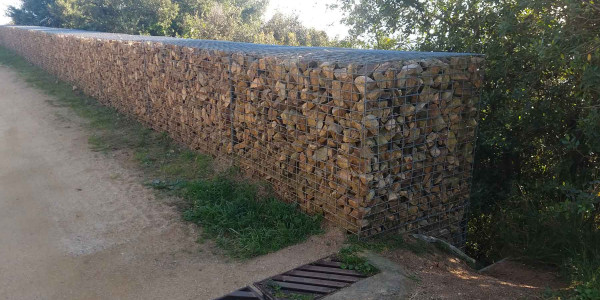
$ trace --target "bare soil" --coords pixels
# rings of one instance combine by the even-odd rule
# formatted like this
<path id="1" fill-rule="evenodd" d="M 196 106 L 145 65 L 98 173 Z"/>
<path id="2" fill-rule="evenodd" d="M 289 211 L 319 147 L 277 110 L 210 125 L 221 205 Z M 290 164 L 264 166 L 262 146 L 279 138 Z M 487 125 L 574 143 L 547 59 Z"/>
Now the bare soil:
<path id="1" fill-rule="evenodd" d="M 181 220 L 180 214 L 169 199 L 157 199 L 152 191 L 141 184 L 143 175 L 127 166 L 120 154 L 110 157 L 105 154 L 90 151 L 87 136 L 76 117 L 66 108 L 55 107 L 50 104 L 51 98 L 28 86 L 10 69 L 0 66 L 0 299 L 210 299 L 251 283 L 334 253 L 339 249 L 344 238 L 342 232 L 332 229 L 323 235 L 311 237 L 309 241 L 258 258 L 243 262 L 228 260 L 210 241 L 198 244 L 199 228 Z"/>
<path id="2" fill-rule="evenodd" d="M 471 268 L 464 262 L 452 256 L 436 251 L 432 254 L 425 254 L 417 255 L 407 250 L 400 249 L 384 252 L 383 256 L 403 266 L 412 279 L 416 284 L 409 299 L 419 300 L 434 299 L 544 299 L 544 291 L 556 290 L 566 288 L 567 284 L 558 277 L 555 270 L 544 268 L 536 268 L 513 260 L 505 260 L 492 266 L 484 272 L 479 272 Z"/>

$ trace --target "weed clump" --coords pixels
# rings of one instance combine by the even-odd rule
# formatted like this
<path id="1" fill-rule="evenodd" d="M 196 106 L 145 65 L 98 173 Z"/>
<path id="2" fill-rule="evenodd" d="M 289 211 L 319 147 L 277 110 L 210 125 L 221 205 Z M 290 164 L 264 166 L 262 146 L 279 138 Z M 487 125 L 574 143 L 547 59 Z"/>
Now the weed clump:
<path id="1" fill-rule="evenodd" d="M 369 263 L 367 259 L 359 255 L 359 253 L 362 249 L 356 245 L 351 245 L 341 249 L 336 256 L 341 263 L 341 268 L 344 269 L 353 270 L 368 276 L 373 275 L 379 272 L 379 271 L 376 267 Z"/>

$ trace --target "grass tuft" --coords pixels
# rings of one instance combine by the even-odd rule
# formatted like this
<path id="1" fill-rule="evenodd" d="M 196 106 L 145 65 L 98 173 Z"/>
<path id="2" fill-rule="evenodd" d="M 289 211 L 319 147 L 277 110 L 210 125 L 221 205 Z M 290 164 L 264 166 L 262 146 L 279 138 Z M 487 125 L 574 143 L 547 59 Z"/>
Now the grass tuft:
<path id="1" fill-rule="evenodd" d="M 356 245 L 351 245 L 341 249 L 336 256 L 342 264 L 341 265 L 341 269 L 347 269 L 356 271 L 360 273 L 368 276 L 373 275 L 379 272 L 377 268 L 368 262 L 368 260 L 359 254 L 363 249 Z"/>
<path id="2" fill-rule="evenodd" d="M 348 239 L 348 243 L 361 249 L 374 251 L 379 253 L 391 250 L 400 249 L 405 249 L 410 251 L 415 254 L 420 255 L 429 254 L 433 253 L 433 247 L 428 243 L 418 239 L 412 239 L 408 241 L 400 234 L 389 233 L 374 237 L 365 239 L 359 239 L 355 236 L 350 236 Z"/>
<path id="3" fill-rule="evenodd" d="M 353 270 L 366 275 L 373 275 L 379 272 L 377 268 L 369 263 L 366 258 L 360 255 L 360 252 L 367 250 L 380 253 L 397 249 L 406 249 L 418 255 L 430 254 L 434 252 L 433 246 L 423 241 L 417 239 L 410 241 L 406 241 L 402 235 L 389 233 L 375 237 L 364 239 L 360 239 L 354 235 L 347 236 L 347 245 L 341 249 L 336 255 L 342 264 L 342 268 Z"/>
<path id="4" fill-rule="evenodd" d="M 315 299 L 316 296 L 308 294 L 304 294 L 287 291 L 284 291 L 278 283 L 274 281 L 269 281 L 268 286 L 276 299 L 302 300 L 311 300 Z"/>

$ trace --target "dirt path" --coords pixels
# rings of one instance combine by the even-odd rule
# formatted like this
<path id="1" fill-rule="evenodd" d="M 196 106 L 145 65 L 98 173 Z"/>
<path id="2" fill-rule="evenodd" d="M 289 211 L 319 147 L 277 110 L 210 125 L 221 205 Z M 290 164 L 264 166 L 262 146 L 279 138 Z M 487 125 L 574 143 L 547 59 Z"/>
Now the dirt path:
<path id="1" fill-rule="evenodd" d="M 23 83 L 14 72 L 4 67 L 0 67 L 0 299 L 210 299 L 254 281 L 273 275 L 332 253 L 337 250 L 343 239 L 341 233 L 333 230 L 322 236 L 312 237 L 310 241 L 243 263 L 233 262 L 222 256 L 214 253 L 215 249 L 210 243 L 200 244 L 195 242 L 198 236 L 197 228 L 181 221 L 179 213 L 153 196 L 152 192 L 140 184 L 141 176 L 134 171 L 125 169 L 119 161 L 89 150 L 86 134 L 78 125 L 59 116 L 72 116 L 67 109 L 54 107 L 48 103 L 49 97 Z"/>

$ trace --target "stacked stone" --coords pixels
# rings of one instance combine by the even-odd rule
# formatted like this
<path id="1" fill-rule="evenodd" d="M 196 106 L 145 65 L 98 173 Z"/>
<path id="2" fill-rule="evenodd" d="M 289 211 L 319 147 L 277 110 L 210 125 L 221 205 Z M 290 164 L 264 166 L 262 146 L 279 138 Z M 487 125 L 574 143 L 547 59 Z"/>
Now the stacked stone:
<path id="1" fill-rule="evenodd" d="M 468 202 L 480 87 L 482 83 L 482 57 L 470 54 L 373 51 L 332 48 L 287 47 L 236 43 L 122 35 L 37 27 L 0 27 L 0 42 L 61 79 L 71 82 L 87 94 L 124 113 L 134 116 L 157 130 L 167 132 L 175 139 L 189 146 L 212 154 L 234 156 L 249 172 L 273 183 L 274 190 L 285 200 L 296 202 L 308 213 L 320 213 L 352 232 L 368 236 L 391 230 L 414 231 L 444 238 L 459 245 L 464 235 L 465 208 Z"/>

